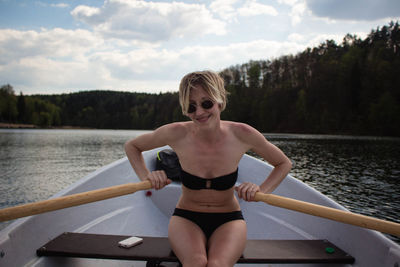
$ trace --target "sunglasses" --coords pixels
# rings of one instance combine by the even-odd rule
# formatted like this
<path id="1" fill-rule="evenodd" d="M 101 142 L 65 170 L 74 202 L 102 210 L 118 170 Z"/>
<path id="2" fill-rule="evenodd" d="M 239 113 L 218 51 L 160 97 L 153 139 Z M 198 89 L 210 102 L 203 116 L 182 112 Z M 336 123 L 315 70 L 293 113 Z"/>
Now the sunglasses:
<path id="1" fill-rule="evenodd" d="M 207 110 L 212 108 L 214 104 L 211 100 L 206 100 L 202 102 L 200 103 L 202 104 L 200 104 L 202 108 Z M 197 106 L 194 104 L 189 104 L 189 107 L 187 112 L 189 113 L 193 113 L 197 110 Z"/>

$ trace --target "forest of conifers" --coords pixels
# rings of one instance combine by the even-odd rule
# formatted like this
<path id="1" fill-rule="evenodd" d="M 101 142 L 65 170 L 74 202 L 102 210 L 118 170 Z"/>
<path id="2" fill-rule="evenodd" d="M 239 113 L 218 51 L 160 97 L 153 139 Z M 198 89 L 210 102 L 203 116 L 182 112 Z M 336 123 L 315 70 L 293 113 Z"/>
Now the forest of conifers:
<path id="1" fill-rule="evenodd" d="M 329 39 L 317 47 L 307 49 L 295 55 L 288 55 L 269 60 L 253 61 L 240 65 L 232 66 L 220 72 L 229 93 L 227 109 L 221 115 L 222 119 L 245 122 L 264 132 L 276 132 L 365 135 L 400 136 L 400 30 L 398 22 L 391 22 L 386 26 L 375 29 L 363 40 L 354 35 L 347 34 L 340 45 Z M 43 127 L 74 126 L 78 127 L 116 129 L 153 129 L 161 125 L 174 121 L 185 120 L 181 113 L 177 93 L 166 93 L 154 94 L 107 91 L 88 91 L 57 95 L 16 95 L 13 86 L 8 84 L 0 88 L 0 122 L 33 124 Z"/>

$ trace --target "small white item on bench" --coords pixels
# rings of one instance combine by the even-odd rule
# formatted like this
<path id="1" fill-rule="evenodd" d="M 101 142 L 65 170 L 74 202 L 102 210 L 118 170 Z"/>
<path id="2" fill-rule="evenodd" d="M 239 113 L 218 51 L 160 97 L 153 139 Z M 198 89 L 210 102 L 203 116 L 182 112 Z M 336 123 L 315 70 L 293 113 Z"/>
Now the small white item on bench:
<path id="1" fill-rule="evenodd" d="M 131 236 L 133 237 L 128 238 L 118 242 L 119 246 L 125 248 L 129 248 L 134 246 L 143 242 L 143 239 L 139 237 Z"/>

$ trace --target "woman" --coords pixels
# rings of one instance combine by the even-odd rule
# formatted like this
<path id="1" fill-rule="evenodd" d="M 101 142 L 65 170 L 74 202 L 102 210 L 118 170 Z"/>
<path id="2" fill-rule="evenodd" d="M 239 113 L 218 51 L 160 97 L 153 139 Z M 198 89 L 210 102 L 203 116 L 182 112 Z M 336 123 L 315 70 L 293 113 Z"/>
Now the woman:
<path id="1" fill-rule="evenodd" d="M 246 124 L 220 120 L 220 115 L 226 105 L 226 93 L 223 79 L 216 73 L 209 71 L 189 73 L 181 81 L 179 91 L 179 98 L 183 114 L 189 117 L 192 121 L 174 123 L 163 126 L 150 133 L 142 135 L 127 142 L 125 148 L 130 163 L 141 180 L 149 179 L 153 187 L 157 190 L 162 188 L 171 182 L 162 171 L 149 171 L 146 167 L 141 152 L 168 144 L 178 155 L 182 169 L 182 193 L 169 224 L 169 239 L 174 252 L 184 266 L 233 266 L 241 255 L 245 247 L 247 228 L 240 209 L 239 203 L 234 193 L 236 189 L 239 198 L 253 202 L 256 192 L 270 193 L 280 184 L 291 168 L 291 162 L 279 149 L 267 141 L 260 132 Z M 239 161 L 247 150 L 252 150 L 274 166 L 273 170 L 262 184 L 244 183 L 235 188 Z"/>

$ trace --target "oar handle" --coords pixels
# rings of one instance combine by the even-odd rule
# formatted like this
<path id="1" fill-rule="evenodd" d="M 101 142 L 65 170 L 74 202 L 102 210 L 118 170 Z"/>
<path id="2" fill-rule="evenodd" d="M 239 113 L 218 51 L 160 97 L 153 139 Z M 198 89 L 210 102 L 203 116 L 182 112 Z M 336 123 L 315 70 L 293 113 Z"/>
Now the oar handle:
<path id="1" fill-rule="evenodd" d="M 370 229 L 376 230 L 393 235 L 400 236 L 400 224 L 383 220 L 346 211 L 336 209 L 315 204 L 297 200 L 276 195 L 272 194 L 265 194 L 258 192 L 255 197 L 255 201 L 261 201 L 271 205 L 304 213 L 337 221 Z"/>
<path id="2" fill-rule="evenodd" d="M 130 194 L 140 190 L 144 190 L 152 188 L 151 182 L 147 180 L 136 183 L 131 183 L 85 192 L 42 201 L 22 205 L 14 207 L 7 208 L 0 210 L 0 222 L 37 214 L 80 205 L 98 201 Z"/>

